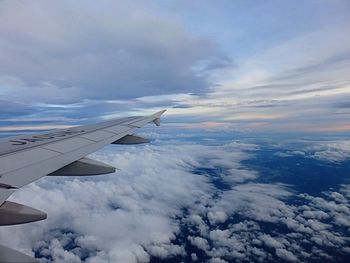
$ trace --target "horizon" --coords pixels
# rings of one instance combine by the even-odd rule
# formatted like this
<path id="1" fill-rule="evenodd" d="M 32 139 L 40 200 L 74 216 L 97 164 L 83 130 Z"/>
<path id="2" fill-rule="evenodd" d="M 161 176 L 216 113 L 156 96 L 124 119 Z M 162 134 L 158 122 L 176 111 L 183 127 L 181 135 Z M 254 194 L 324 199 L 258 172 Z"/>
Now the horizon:
<path id="1" fill-rule="evenodd" d="M 15 249 L 31 262 L 50 263 L 185 263 L 308 262 L 312 263 L 325 262 L 349 263 L 350 257 L 350 0 L 269 1 L 223 0 L 216 1 L 154 0 L 51 1 L 43 0 L 27 1 L 0 1 L 0 134 L 2 149 L 0 173 L 1 201 L 22 204 L 45 220 L 26 224 L 0 227 L 0 261 Z M 88 124 L 93 126 L 43 135 L 27 135 Z M 96 123 L 129 116 L 142 116 L 101 124 Z M 158 125 L 163 108 L 168 110 L 161 117 L 161 126 L 149 125 L 137 130 L 148 122 Z M 7 213 L 6 206 L 1 206 L 1 214 Z M 4 139 L 13 136 L 23 136 L 16 139 Z"/>

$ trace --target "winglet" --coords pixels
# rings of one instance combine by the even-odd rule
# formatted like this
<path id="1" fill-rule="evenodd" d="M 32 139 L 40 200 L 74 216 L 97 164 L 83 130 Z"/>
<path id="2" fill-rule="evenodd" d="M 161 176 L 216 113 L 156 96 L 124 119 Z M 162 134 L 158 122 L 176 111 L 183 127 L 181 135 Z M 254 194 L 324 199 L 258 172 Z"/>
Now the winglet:
<path id="1" fill-rule="evenodd" d="M 155 126 L 160 126 L 160 116 L 167 110 L 163 110 L 161 111 L 160 111 L 152 115 L 153 119 L 154 117 L 153 122 L 157 125 Z"/>

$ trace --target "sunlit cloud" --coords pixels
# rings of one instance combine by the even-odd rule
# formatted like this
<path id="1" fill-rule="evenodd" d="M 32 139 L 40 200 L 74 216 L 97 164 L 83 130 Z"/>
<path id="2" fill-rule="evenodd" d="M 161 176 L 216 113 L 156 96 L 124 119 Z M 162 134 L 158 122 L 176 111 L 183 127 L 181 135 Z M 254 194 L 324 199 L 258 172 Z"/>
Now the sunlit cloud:
<path id="1" fill-rule="evenodd" d="M 234 116 L 225 117 L 226 120 L 234 120 L 232 121 L 239 120 L 249 120 L 266 119 L 276 119 L 280 118 L 284 116 L 283 114 L 271 113 L 270 114 L 266 113 L 248 113 L 246 114 L 241 114 Z"/>

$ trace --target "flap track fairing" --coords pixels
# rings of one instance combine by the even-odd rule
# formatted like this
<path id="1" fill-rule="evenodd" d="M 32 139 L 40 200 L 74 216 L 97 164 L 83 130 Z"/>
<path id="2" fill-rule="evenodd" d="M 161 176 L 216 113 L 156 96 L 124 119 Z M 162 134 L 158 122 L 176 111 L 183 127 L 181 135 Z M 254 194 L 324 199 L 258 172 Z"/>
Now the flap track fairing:
<path id="1" fill-rule="evenodd" d="M 99 175 L 113 173 L 115 172 L 116 168 L 107 164 L 85 157 L 68 165 L 52 173 L 48 174 L 48 176 L 84 176 Z"/>
<path id="2" fill-rule="evenodd" d="M 46 219 L 47 217 L 46 213 L 36 209 L 20 204 L 8 201 L 5 201 L 0 207 L 0 226 L 13 225 L 22 224 L 27 223 L 34 222 Z"/>
<path id="3" fill-rule="evenodd" d="M 123 145 L 138 144 L 149 143 L 150 141 L 149 139 L 143 138 L 139 136 L 133 135 L 127 135 L 112 143 L 113 144 L 123 144 Z"/>

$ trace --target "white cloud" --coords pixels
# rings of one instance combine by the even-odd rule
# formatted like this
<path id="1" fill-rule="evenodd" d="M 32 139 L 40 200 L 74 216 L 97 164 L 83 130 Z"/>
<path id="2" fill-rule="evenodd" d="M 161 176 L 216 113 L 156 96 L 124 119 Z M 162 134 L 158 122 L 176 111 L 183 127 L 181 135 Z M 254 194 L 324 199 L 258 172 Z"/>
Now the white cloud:
<path id="1" fill-rule="evenodd" d="M 338 141 L 322 143 L 316 146 L 310 147 L 308 150 L 314 151 L 314 153 L 310 155 L 310 157 L 324 161 L 331 162 L 339 162 L 347 160 L 350 158 L 350 141 L 348 140 L 344 140 L 342 141 Z"/>
<path id="2" fill-rule="evenodd" d="M 208 262 L 213 263 L 227 263 L 227 261 L 220 258 L 214 257 L 216 258 L 213 258 Z"/>
<path id="3" fill-rule="evenodd" d="M 206 160 L 209 168 L 217 165 L 215 156 L 226 159 L 228 165 L 238 166 L 238 162 L 248 156 L 241 150 L 250 146 L 235 143 L 223 146 L 211 147 L 189 144 L 174 146 L 119 147 L 120 153 L 111 147 L 93 155 L 99 159 L 113 164 L 122 170 L 113 175 L 83 179 L 46 178 L 17 192 L 13 198 L 17 201 L 46 211 L 50 217 L 45 221 L 32 224 L 1 229 L 2 233 L 1 238 L 3 242 L 28 252 L 34 246 L 45 255 L 50 255 L 55 261 L 60 262 L 76 259 L 76 251 L 64 248 L 68 239 L 57 238 L 65 233 L 74 233 L 69 241 L 70 245 L 84 248 L 89 251 L 87 258 L 92 262 L 96 261 L 107 262 L 119 261 L 126 262 L 148 262 L 151 255 L 157 256 L 161 258 L 184 254 L 184 248 L 171 243 L 179 232 L 179 226 L 175 218 L 182 215 L 182 209 L 193 206 L 194 202 L 199 202 L 199 207 L 210 202 L 211 194 L 213 187 L 209 184 L 210 178 L 193 174 L 193 170 Z M 9 240 L 5 239 L 10 233 L 14 237 Z M 57 228 L 65 232 L 60 233 Z"/>
<path id="4" fill-rule="evenodd" d="M 192 261 L 197 261 L 198 260 L 198 256 L 194 253 L 192 253 L 191 256 Z"/>
<path id="5" fill-rule="evenodd" d="M 191 244 L 204 251 L 208 251 L 209 249 L 209 245 L 207 240 L 201 237 L 193 237 L 192 236 L 188 237 L 188 238 L 191 243 Z"/>
<path id="6" fill-rule="evenodd" d="M 288 197 L 292 194 L 282 186 L 277 185 L 259 184 L 248 183 L 248 184 L 234 186 L 231 191 L 223 192 L 221 197 L 210 210 L 211 212 L 224 211 L 230 214 L 237 212 L 244 215 L 247 215 L 256 220 L 259 220 L 267 222 L 278 222 L 282 216 L 290 216 L 293 212 L 288 205 L 287 205 L 279 198 L 284 198 Z"/>
<path id="7" fill-rule="evenodd" d="M 260 240 L 264 242 L 263 243 L 269 247 L 274 248 L 283 248 L 284 246 L 281 242 L 273 238 L 269 235 L 267 234 L 265 234 L 260 236 Z"/>
<path id="8" fill-rule="evenodd" d="M 280 258 L 287 261 L 302 261 L 320 257 L 326 259 L 331 257 L 327 252 L 348 246 L 347 230 L 339 230 L 348 227 L 347 221 L 350 217 L 350 210 L 348 185 L 343 185 L 339 191 L 332 190 L 317 197 L 292 191 L 290 186 L 279 184 L 264 184 L 255 182 L 253 178 L 239 183 L 230 182 L 230 187 L 221 189 L 213 184 L 213 179 L 225 181 L 226 172 L 232 169 L 244 176 L 249 170 L 242 165 L 242 161 L 251 157 L 256 146 L 234 142 L 219 146 L 208 146 L 189 143 L 165 144 L 159 141 L 157 146 L 110 147 L 93 155 L 93 157 L 112 164 L 121 169 L 116 174 L 85 179 L 46 178 L 16 192 L 15 200 L 48 212 L 49 218 L 45 221 L 21 226 L 5 227 L 0 229 L 0 240 L 6 245 L 17 248 L 29 254 L 34 250 L 43 257 L 42 262 L 149 262 L 153 256 L 162 259 L 186 257 L 188 244 L 202 250 L 208 260 L 214 262 L 249 261 L 260 260 L 271 261 Z M 197 253 L 190 258 L 202 260 L 202 255 Z M 297 200 L 298 204 L 288 202 L 292 199 Z M 258 172 L 250 171 L 257 177 Z M 182 233 L 184 226 L 188 231 Z"/>
<path id="9" fill-rule="evenodd" d="M 210 211 L 207 216 L 211 224 L 217 224 L 224 223 L 228 218 L 228 216 L 226 212 L 224 211 L 213 211 L 215 212 Z"/>
<path id="10" fill-rule="evenodd" d="M 273 155 L 283 157 L 300 156 L 309 158 L 313 158 L 319 160 L 331 163 L 336 163 L 345 161 L 350 158 L 350 141 L 346 139 L 336 139 L 338 140 L 322 141 L 313 142 L 311 146 L 307 146 L 299 150 L 293 150 L 282 152 L 277 152 Z"/>
<path id="11" fill-rule="evenodd" d="M 276 255 L 282 259 L 287 261 L 290 262 L 297 262 L 298 260 L 291 252 L 285 249 L 281 248 L 277 249 L 276 250 Z"/>

